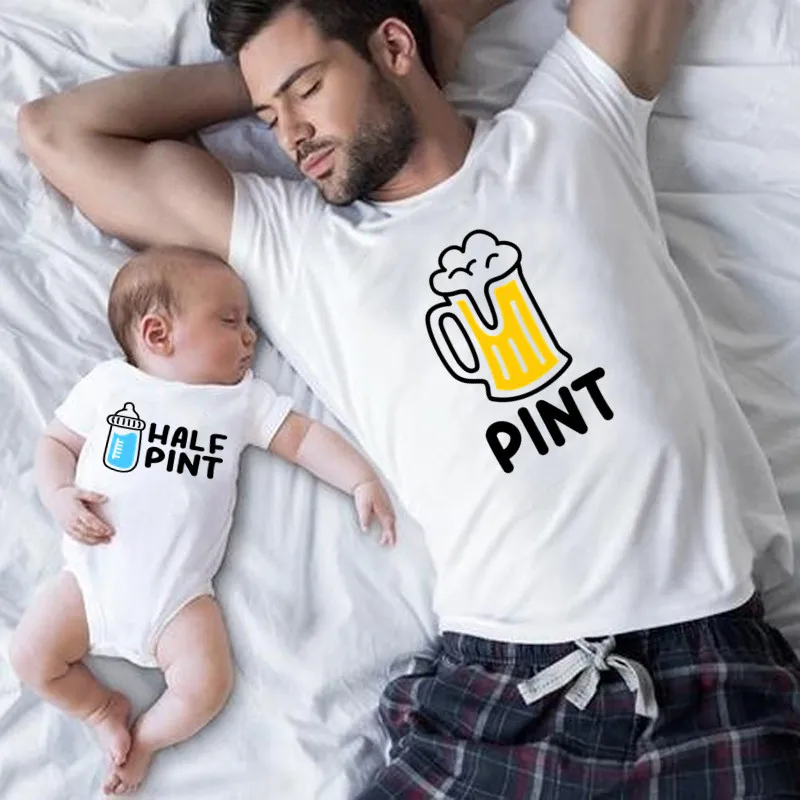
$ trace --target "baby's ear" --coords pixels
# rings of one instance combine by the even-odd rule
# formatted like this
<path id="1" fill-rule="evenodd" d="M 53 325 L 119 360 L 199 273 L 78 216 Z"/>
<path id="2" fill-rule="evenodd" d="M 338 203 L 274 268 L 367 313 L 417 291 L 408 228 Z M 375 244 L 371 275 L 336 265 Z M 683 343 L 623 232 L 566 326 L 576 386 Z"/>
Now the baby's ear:
<path id="1" fill-rule="evenodd" d="M 158 313 L 152 313 L 144 316 L 139 325 L 139 332 L 144 348 L 155 355 L 168 356 L 172 354 L 174 346 L 172 334 L 172 323 L 165 315 Z"/>

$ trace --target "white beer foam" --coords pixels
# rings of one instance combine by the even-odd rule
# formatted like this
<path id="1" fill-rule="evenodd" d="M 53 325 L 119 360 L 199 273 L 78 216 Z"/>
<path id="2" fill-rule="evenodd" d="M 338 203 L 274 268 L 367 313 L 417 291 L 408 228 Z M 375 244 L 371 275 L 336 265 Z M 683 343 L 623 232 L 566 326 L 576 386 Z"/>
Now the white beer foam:
<path id="1" fill-rule="evenodd" d="M 431 284 L 434 291 L 438 294 L 446 297 L 462 293 L 468 294 L 486 322 L 492 324 L 496 319 L 488 292 L 489 284 L 508 274 L 521 260 L 521 253 L 518 247 L 510 242 L 502 242 L 489 232 L 476 230 L 464 239 L 463 246 L 453 246 L 443 251 L 439 259 L 440 269 L 432 275 Z"/>

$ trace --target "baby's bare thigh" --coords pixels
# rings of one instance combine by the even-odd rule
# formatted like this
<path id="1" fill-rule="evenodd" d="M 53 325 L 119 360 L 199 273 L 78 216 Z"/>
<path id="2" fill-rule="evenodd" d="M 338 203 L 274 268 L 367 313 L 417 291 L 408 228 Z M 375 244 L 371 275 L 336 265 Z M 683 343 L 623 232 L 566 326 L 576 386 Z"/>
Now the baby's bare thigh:
<path id="1" fill-rule="evenodd" d="M 32 603 L 25 612 L 13 636 L 12 646 L 17 652 L 24 651 L 37 654 L 37 658 L 55 665 L 77 663 L 87 654 L 90 642 L 88 626 L 82 593 L 73 574 L 64 570 L 47 582 L 35 595 Z"/>
<path id="2" fill-rule="evenodd" d="M 156 645 L 156 658 L 165 675 L 168 684 L 178 680 L 189 682 L 197 682 L 211 688 L 211 684 L 231 681 L 233 671 L 229 640 L 220 607 L 213 597 L 205 595 L 195 599 L 177 613 L 163 631 Z"/>

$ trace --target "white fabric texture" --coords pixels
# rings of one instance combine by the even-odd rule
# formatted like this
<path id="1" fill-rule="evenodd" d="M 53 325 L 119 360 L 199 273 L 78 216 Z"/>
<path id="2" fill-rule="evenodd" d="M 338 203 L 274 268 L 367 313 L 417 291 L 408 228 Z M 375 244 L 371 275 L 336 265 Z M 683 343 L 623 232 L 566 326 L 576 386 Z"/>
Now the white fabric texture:
<path id="1" fill-rule="evenodd" d="M 91 654 L 125 658 L 143 667 L 157 667 L 155 652 L 160 634 L 179 610 L 198 595 L 213 594 L 211 582 L 222 562 L 234 512 L 240 457 L 247 445 L 256 444 L 265 450 L 291 410 L 292 399 L 278 394 L 265 382 L 254 378 L 250 370 L 237 385 L 195 385 L 163 380 L 137 369 L 120 358 L 101 363 L 77 384 L 54 413 L 59 422 L 85 438 L 76 467 L 76 486 L 109 498 L 98 511 L 116 533 L 108 546 L 89 547 L 64 534 L 62 547 L 66 568 L 74 574 L 85 598 Z"/>
<path id="2" fill-rule="evenodd" d="M 463 165 L 453 176 L 416 196 L 393 202 L 357 202 L 343 208 L 327 204 L 313 185 L 238 174 L 229 260 L 250 287 L 256 317 L 279 348 L 371 455 L 425 533 L 437 575 L 434 605 L 441 629 L 506 642 L 553 643 L 659 627 L 732 610 L 752 596 L 754 556 L 774 547 L 792 569 L 788 528 L 766 460 L 729 387 L 695 303 L 667 251 L 645 161 L 647 123 L 652 105 L 633 96 L 613 70 L 568 31 L 543 60 L 513 107 L 479 124 Z"/>
<path id="3" fill-rule="evenodd" d="M 245 453 L 234 530 L 216 588 L 232 637 L 237 667 L 237 690 L 221 717 L 195 739 L 158 757 L 141 798 L 198 800 L 284 798 L 336 800 L 352 797 L 383 760 L 386 741 L 374 712 L 381 688 L 415 651 L 433 643 L 432 573 L 420 531 L 401 515 L 398 549 L 386 552 L 361 535 L 348 500 L 295 469 L 259 453 Z M 650 126 L 650 163 L 669 247 L 707 322 L 728 378 L 770 461 L 796 541 L 800 533 L 800 271 L 795 254 L 800 251 L 800 67 L 800 0 L 702 0 L 672 80 L 660 99 Z M 211 58 L 201 3 L 190 0 L 3 0 L 0 14 L 0 400 L 0 654 L 39 582 L 60 568 L 59 533 L 35 497 L 32 469 L 34 443 L 58 403 L 79 376 L 115 352 L 103 315 L 107 290 L 126 249 L 100 234 L 35 173 L 18 147 L 14 119 L 19 104 L 40 95 L 127 68 Z M 23 691 L 0 655 L 0 797 L 14 800 L 98 797 L 106 762 L 83 727 Z M 451 94 L 461 109 L 484 117 L 513 102 L 545 48 L 555 40 L 565 21 L 552 0 L 518 0 L 476 31 Z M 259 124 L 247 122 L 208 131 L 204 139 L 232 168 L 293 174 Z M 254 369 L 303 411 L 337 424 L 276 352 L 264 348 Z M 155 672 L 104 659 L 91 659 L 99 674 L 131 695 L 139 709 L 152 701 L 162 686 Z M 797 585 L 791 584 L 767 596 L 772 615 L 800 648 Z"/>

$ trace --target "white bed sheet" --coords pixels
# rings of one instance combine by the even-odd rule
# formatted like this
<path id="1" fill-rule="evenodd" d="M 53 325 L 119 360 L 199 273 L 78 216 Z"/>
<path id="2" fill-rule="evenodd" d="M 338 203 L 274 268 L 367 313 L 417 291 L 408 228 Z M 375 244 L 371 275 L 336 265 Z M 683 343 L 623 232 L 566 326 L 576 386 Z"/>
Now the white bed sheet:
<path id="1" fill-rule="evenodd" d="M 204 26 L 202 3 L 189 0 L 3 0 L 0 12 L 0 796 L 8 800 L 94 798 L 106 766 L 82 728 L 20 689 L 3 657 L 10 633 L 40 580 L 59 569 L 59 535 L 35 498 L 32 471 L 33 443 L 61 396 L 91 364 L 115 352 L 103 315 L 108 284 L 127 251 L 97 232 L 28 166 L 13 133 L 16 110 L 23 101 L 111 72 L 169 62 L 187 63 L 213 57 Z M 246 455 L 235 529 L 217 587 L 231 633 L 237 667 L 237 691 L 219 719 L 192 741 L 159 756 L 141 798 L 341 799 L 351 797 L 382 761 L 386 742 L 374 712 L 381 687 L 415 650 L 433 646 L 434 621 L 429 607 L 433 576 L 419 530 L 403 516 L 398 549 L 386 553 L 359 533 L 347 499 L 263 453 Z M 651 126 L 653 172 L 671 248 L 711 327 L 730 379 L 770 460 L 795 533 L 800 534 L 800 318 L 800 79 L 798 63 L 800 0 L 702 0 L 676 71 Z M 485 115 L 511 101 L 538 58 L 563 26 L 560 0 L 518 0 L 477 31 L 451 95 L 469 113 Z M 242 123 L 210 131 L 204 139 L 230 166 L 288 173 L 291 168 L 269 148 L 269 136 L 256 124 Z M 162 686 L 159 674 L 108 659 L 94 659 L 91 666 L 144 708 Z M 256 370 L 295 397 L 298 408 L 336 424 L 279 355 L 264 346 Z M 796 586 L 790 585 L 770 596 L 773 614 L 800 647 Z"/>

